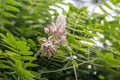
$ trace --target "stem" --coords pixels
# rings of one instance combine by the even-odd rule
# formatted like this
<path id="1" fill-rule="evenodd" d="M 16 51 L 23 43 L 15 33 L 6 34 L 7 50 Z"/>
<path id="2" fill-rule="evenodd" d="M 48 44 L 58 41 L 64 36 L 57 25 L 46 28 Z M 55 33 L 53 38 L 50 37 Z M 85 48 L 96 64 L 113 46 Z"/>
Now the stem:
<path id="1" fill-rule="evenodd" d="M 77 75 L 76 69 L 74 64 L 72 64 L 73 66 L 75 78 L 75 80 L 78 80 Z M 69 47 L 68 48 L 68 49 L 70 53 L 71 60 L 73 60 L 74 59 Z"/>
<path id="2" fill-rule="evenodd" d="M 36 57 L 36 59 L 39 54 L 41 49 L 37 50 L 39 51 L 33 56 Z"/>
<path id="3" fill-rule="evenodd" d="M 78 80 L 77 75 L 76 69 L 74 65 L 73 66 L 74 71 L 75 79 Z"/>
<path id="4" fill-rule="evenodd" d="M 74 63 L 73 66 L 75 78 L 75 80 L 79 80 L 77 78 L 77 74 L 76 69 Z M 71 52 L 70 53 L 71 58 L 73 61 L 73 56 Z"/>
<path id="5" fill-rule="evenodd" d="M 62 71 L 67 70 L 73 68 L 73 66 L 69 66 L 71 67 L 66 67 L 68 68 L 64 67 L 63 68 L 51 71 L 45 71 L 41 72 L 41 74 L 48 73 L 52 73 Z M 85 61 L 82 63 L 78 64 L 79 66 L 90 62 L 91 61 Z"/>

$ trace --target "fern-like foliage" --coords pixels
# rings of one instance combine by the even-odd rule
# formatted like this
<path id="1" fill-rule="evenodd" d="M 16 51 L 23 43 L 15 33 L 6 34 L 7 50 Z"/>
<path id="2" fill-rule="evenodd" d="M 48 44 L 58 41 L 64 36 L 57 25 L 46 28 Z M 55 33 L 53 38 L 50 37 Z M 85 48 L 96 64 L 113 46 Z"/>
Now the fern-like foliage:
<path id="1" fill-rule="evenodd" d="M 54 55 L 50 61 L 42 60 L 45 62 L 40 64 L 45 66 L 46 67 L 42 68 L 43 70 L 42 74 L 46 74 L 48 78 L 50 75 L 54 75 L 56 74 L 60 75 L 62 73 L 63 74 L 67 76 L 68 75 L 63 73 L 67 72 L 65 73 L 69 72 L 71 75 L 72 73 L 74 74 L 72 65 L 74 65 L 77 69 L 78 73 L 77 74 L 78 75 L 85 78 L 85 74 L 84 76 L 82 75 L 86 73 L 84 73 L 86 68 L 85 69 L 86 63 L 91 63 L 92 59 L 94 61 L 92 54 L 92 48 L 93 50 L 95 45 L 96 45 L 93 39 L 93 37 L 98 37 L 97 32 L 102 32 L 101 28 L 100 30 L 101 24 L 97 21 L 95 22 L 91 20 L 89 16 L 88 17 L 88 12 L 86 7 L 79 9 L 70 4 L 69 5 L 69 9 L 68 13 L 65 13 L 67 20 L 67 37 L 68 45 L 69 46 L 65 47 L 60 46 L 59 50 L 57 55 Z M 53 78 L 50 79 L 59 78 L 62 76 L 62 75 L 61 76 L 57 76 Z M 74 76 L 72 76 L 67 79 L 73 79 Z M 83 67 L 78 68 L 82 64 L 84 64 Z M 46 66 L 45 63 L 49 64 Z M 80 71 L 81 74 L 79 74 Z M 83 72 L 82 74 L 81 71 Z M 72 60 L 71 58 L 72 56 Z M 60 71 L 61 73 L 59 73 Z M 64 79 L 66 79 L 65 77 Z M 50 70 L 47 70 L 48 69 Z M 56 73 L 53 73 L 54 72 Z M 49 74 L 50 73 L 52 74 Z M 81 69 L 82 68 L 82 70 Z"/>
<path id="2" fill-rule="evenodd" d="M 51 18 L 50 20 L 51 14 L 49 13 L 50 9 L 52 12 L 53 10 L 49 7 L 57 3 L 58 2 L 60 2 L 60 0 L 53 1 L 37 0 L 32 1 L 28 0 L 1 0 L 0 5 L 0 21 L 1 31 L 3 32 L 7 32 L 8 28 L 9 30 L 9 31 L 19 36 L 22 35 L 26 36 L 27 37 L 32 37 L 38 35 L 38 34 L 42 36 L 44 36 L 40 34 L 43 33 L 43 26 L 46 26 L 49 22 L 50 24 Z M 56 15 L 56 12 L 54 9 L 55 13 Z M 46 18 L 43 17 L 46 16 Z"/>
<path id="3" fill-rule="evenodd" d="M 36 60 L 36 58 L 30 55 L 34 54 L 30 51 L 29 51 L 30 49 L 31 48 L 26 45 L 27 43 L 23 41 L 19 40 L 19 38 L 17 39 L 12 35 L 9 33 L 7 33 L 6 36 L 2 34 L 0 34 L 1 37 L 3 42 L 4 42 L 3 45 L 9 49 L 7 50 L 1 51 L 1 56 L 0 61 L 1 59 L 1 64 L 0 68 L 3 69 L 3 72 L 5 68 L 6 69 L 9 70 L 5 73 L 4 73 L 3 74 L 1 70 L 1 77 L 2 76 L 7 78 L 7 76 L 12 76 L 10 77 L 15 76 L 13 78 L 13 79 L 16 78 L 15 75 L 19 75 L 18 76 L 19 79 L 20 77 L 20 80 L 33 80 L 33 75 L 29 72 L 31 71 L 27 71 L 26 68 L 32 66 L 36 66 L 38 65 L 28 62 L 28 61 L 32 60 Z M 10 73 L 12 74 L 9 74 Z"/>
<path id="4" fill-rule="evenodd" d="M 120 17 L 119 14 L 120 9 L 119 5 L 120 1 L 118 0 L 114 1 L 116 0 L 109 0 L 109 2 L 105 2 L 104 5 L 100 6 L 101 11 L 103 11 L 103 14 L 99 15 L 101 14 L 95 14 L 93 15 L 95 20 L 97 18 L 102 25 L 101 30 L 102 28 L 103 32 L 102 35 L 105 37 L 102 37 L 99 39 L 100 41 L 103 45 L 102 49 L 101 47 L 100 50 L 96 51 L 96 53 L 99 59 L 100 57 L 101 59 L 95 61 L 95 63 L 106 66 L 108 67 L 104 68 L 106 70 L 103 72 L 101 72 L 102 76 L 106 79 L 110 80 L 112 79 L 116 80 L 118 79 L 120 74 L 119 73 L 119 67 L 120 63 L 119 60 L 120 56 L 118 55 L 120 55 L 119 44 L 120 37 L 119 36 L 120 31 L 119 24 Z M 111 76 L 114 74 L 116 74 L 115 76 Z M 106 75 L 105 77 L 102 75 Z M 103 69 L 100 70 L 103 71 Z"/>
<path id="5" fill-rule="evenodd" d="M 119 47 L 120 41 L 119 32 L 120 34 L 119 26 L 120 22 L 119 24 L 120 17 L 118 16 L 120 13 L 119 9 L 118 10 L 119 6 L 120 1 L 118 0 L 110 0 L 110 3 L 118 7 L 118 8 L 114 8 L 107 2 L 103 4 L 108 8 L 108 9 L 113 10 L 116 15 L 113 15 L 108 12 L 103 6 L 100 6 L 100 8 L 103 12 L 105 14 L 98 14 L 96 13 L 90 16 L 88 12 L 86 7 L 79 8 L 81 9 L 75 7 L 71 4 L 66 4 L 61 1 L 63 0 L 1 0 L 0 3 L 0 80 L 47 80 L 47 78 L 50 80 L 75 80 L 75 78 L 79 80 L 79 79 L 84 80 L 105 80 L 103 79 L 109 80 L 113 79 L 116 80 L 118 79 L 120 74 L 119 71 L 120 71 L 119 67 L 120 63 L 119 60 L 120 56 L 120 52 Z M 58 53 L 53 55 L 51 59 L 47 59 L 46 57 L 39 56 L 41 55 L 40 46 L 41 48 L 41 43 L 40 41 L 41 37 L 47 37 L 47 36 L 44 31 L 44 28 L 54 20 L 58 14 L 56 10 L 51 8 L 50 6 L 53 6 L 59 8 L 63 10 L 63 14 L 66 16 L 67 22 L 67 39 L 68 45 L 65 47 L 59 45 L 58 49 Z M 57 5 L 57 3 L 68 6 L 69 8 L 68 12 L 65 12 L 63 8 L 61 6 Z M 96 42 L 94 38 L 100 39 L 98 41 L 103 44 L 103 47 L 101 47 L 97 46 Z M 111 21 L 107 21 L 106 17 L 110 16 L 114 19 Z M 49 12 L 51 11 L 55 12 L 52 14 Z M 105 37 L 99 37 L 100 34 Z M 114 77 L 113 74 L 117 74 Z M 96 74 L 92 73 L 96 72 Z M 88 67 L 91 66 L 90 68 Z"/>

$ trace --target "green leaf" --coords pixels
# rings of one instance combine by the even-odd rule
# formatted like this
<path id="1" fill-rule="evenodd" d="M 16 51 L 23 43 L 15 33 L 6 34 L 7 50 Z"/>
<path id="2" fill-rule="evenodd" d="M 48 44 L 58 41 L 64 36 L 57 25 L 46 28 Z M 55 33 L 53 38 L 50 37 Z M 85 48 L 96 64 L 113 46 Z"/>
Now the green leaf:
<path id="1" fill-rule="evenodd" d="M 81 58 L 85 58 L 83 59 L 87 58 L 83 55 L 79 53 L 76 55 L 80 57 Z"/>
<path id="2" fill-rule="evenodd" d="M 0 68 L 3 69 L 12 69 L 10 66 L 0 63 Z"/>
<path id="3" fill-rule="evenodd" d="M 10 42 L 14 44 L 16 41 L 15 37 L 11 34 L 9 33 L 6 34 L 7 38 L 11 41 Z"/>
<path id="4" fill-rule="evenodd" d="M 5 9 L 9 11 L 12 11 L 19 12 L 21 11 L 17 8 L 13 6 L 9 5 L 5 5 Z"/>
<path id="5" fill-rule="evenodd" d="M 112 7 L 106 2 L 103 4 L 108 8 L 112 10 Z"/>
<path id="6" fill-rule="evenodd" d="M 5 37 L 3 34 L 0 34 L 0 36 L 2 37 L 4 42 L 7 44 L 8 44 L 8 45 L 3 45 L 6 46 L 6 47 L 11 48 L 12 50 L 15 48 L 15 45 L 14 45 L 16 41 L 15 39 L 14 36 L 9 33 L 6 34 L 7 37 Z M 11 47 L 8 47 L 11 46 Z M 9 46 L 8 46 L 9 45 Z M 12 49 L 13 48 L 13 49 Z"/>
<path id="7" fill-rule="evenodd" d="M 30 51 L 20 51 L 20 54 L 23 55 L 32 55 L 34 53 Z"/>
<path id="8" fill-rule="evenodd" d="M 33 40 L 29 39 L 28 38 L 28 42 L 34 47 L 36 46 L 35 42 Z"/>
<path id="9" fill-rule="evenodd" d="M 36 60 L 36 58 L 31 56 L 22 56 L 22 60 Z"/>
<path id="10" fill-rule="evenodd" d="M 5 35 L 1 33 L 0 32 L 0 37 L 4 38 L 2 39 L 7 39 Z"/>
<path id="11" fill-rule="evenodd" d="M 104 13 L 108 13 L 104 8 L 100 6 L 100 8 Z"/>
<path id="12" fill-rule="evenodd" d="M 83 31 L 81 30 L 75 29 L 71 27 L 69 27 L 67 28 L 76 32 L 83 33 Z"/>
<path id="13" fill-rule="evenodd" d="M 39 72 L 33 71 L 31 71 L 29 72 L 33 74 L 35 78 L 41 78 L 41 76 Z"/>
<path id="14" fill-rule="evenodd" d="M 96 52 L 99 57 L 105 58 L 104 57 L 103 53 L 99 52 L 101 51 L 96 51 Z"/>
<path id="15" fill-rule="evenodd" d="M 87 39 L 85 40 L 91 43 L 96 44 L 92 39 Z"/>
<path id="16" fill-rule="evenodd" d="M 99 76 L 98 74 L 98 76 L 100 80 L 104 80 L 106 78 L 104 76 L 100 74 Z"/>
<path id="17" fill-rule="evenodd" d="M 4 4 L 2 3 L 4 2 L 0 1 L 0 5 Z"/>
<path id="18" fill-rule="evenodd" d="M 6 24 L 12 25 L 14 24 L 10 21 L 5 19 L 0 19 L 0 23 L 3 24 L 3 23 Z"/>
<path id="19" fill-rule="evenodd" d="M 111 3 L 115 5 L 118 3 L 116 2 L 120 0 L 115 1 L 117 0 L 110 0 Z"/>
<path id="20" fill-rule="evenodd" d="M 24 66 L 29 67 L 34 67 L 39 66 L 39 65 L 32 63 L 28 63 L 30 62 L 24 64 L 26 65 Z"/>
<path id="21" fill-rule="evenodd" d="M 6 0 L 7 3 L 13 5 L 17 6 L 21 6 L 22 5 L 18 2 L 14 0 Z"/>
<path id="22" fill-rule="evenodd" d="M 31 49 L 27 46 L 25 45 L 28 43 L 21 41 L 17 41 L 15 44 L 18 50 L 23 51 L 27 51 Z"/>
<path id="23" fill-rule="evenodd" d="M 3 53 L 2 49 L 1 51 L 0 49 L 0 55 L 4 54 Z"/>
<path id="24" fill-rule="evenodd" d="M 74 44 L 70 44 L 71 47 L 77 49 L 78 49 L 78 46 Z"/>
<path id="25" fill-rule="evenodd" d="M 0 8 L 0 15 L 3 11 L 4 10 Z"/>
<path id="26" fill-rule="evenodd" d="M 8 80 L 5 78 L 0 78 L 0 80 Z"/>
<path id="27" fill-rule="evenodd" d="M 103 30 L 101 29 L 93 29 L 93 31 L 98 32 L 103 32 Z"/>
<path id="28" fill-rule="evenodd" d="M 18 51 L 15 49 L 13 48 L 15 45 L 11 45 L 12 44 L 4 45 L 5 47 L 15 52 L 18 53 Z M 10 45 L 9 47 L 8 45 Z M 10 47 L 11 46 L 11 47 Z"/>
<path id="29" fill-rule="evenodd" d="M 78 68 L 78 63 L 74 60 L 72 60 L 72 64 L 77 68 Z"/>
<path id="30" fill-rule="evenodd" d="M 9 12 L 3 12 L 3 15 L 6 17 L 13 18 L 17 18 L 15 15 Z"/>
<path id="31" fill-rule="evenodd" d="M 105 58 L 108 59 L 114 59 L 114 55 L 111 53 L 105 53 Z"/>
<path id="32" fill-rule="evenodd" d="M 83 52 L 87 52 L 85 53 L 89 52 L 87 49 L 81 48 L 79 49 Z"/>
<path id="33" fill-rule="evenodd" d="M 6 53 L 4 55 L 10 58 L 19 59 L 20 59 L 20 55 L 14 52 L 6 50 Z"/>
<path id="34" fill-rule="evenodd" d="M 0 63 L 10 64 L 8 61 L 4 60 L 0 60 Z"/>

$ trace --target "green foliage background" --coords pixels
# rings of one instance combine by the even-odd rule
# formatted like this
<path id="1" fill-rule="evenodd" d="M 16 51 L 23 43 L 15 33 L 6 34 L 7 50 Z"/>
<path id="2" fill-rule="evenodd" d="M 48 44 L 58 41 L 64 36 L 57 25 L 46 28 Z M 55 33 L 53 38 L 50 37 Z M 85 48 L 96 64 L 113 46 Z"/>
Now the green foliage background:
<path id="1" fill-rule="evenodd" d="M 63 0 L 0 0 L 0 80 L 76 80 L 74 79 L 83 80 L 119 80 L 120 78 L 120 42 L 120 35 L 119 37 L 120 30 L 120 10 L 119 0 L 110 0 L 111 3 L 115 6 L 119 8 L 119 9 L 114 9 L 107 3 L 102 4 L 111 10 L 118 15 L 113 15 L 109 13 L 103 8 L 105 7 L 100 6 L 100 8 L 104 13 L 105 14 L 94 13 L 91 15 L 89 15 L 86 7 L 83 7 L 79 9 L 75 7 L 71 4 L 66 4 L 61 1 Z M 41 45 L 40 39 L 43 37 L 47 37 L 46 33 L 44 31 L 44 27 L 48 27 L 46 26 L 51 23 L 49 22 L 55 21 L 56 18 L 58 14 L 56 10 L 51 8 L 50 7 L 50 6 L 54 6 L 63 10 L 63 14 L 66 15 L 67 21 L 67 38 L 68 46 L 66 47 L 61 46 L 59 47 L 58 54 L 53 54 L 52 58 L 50 59 L 45 58 L 47 57 L 43 57 L 42 58 L 40 49 Z M 69 11 L 67 12 L 61 7 L 56 3 L 64 4 L 63 5 L 69 6 Z M 103 47 L 97 46 L 95 41 L 94 38 L 97 37 L 98 41 L 103 44 Z M 108 16 L 110 16 L 115 20 L 109 21 L 106 18 Z M 53 11 L 54 13 L 55 14 L 50 14 L 49 11 Z M 100 37 L 100 33 L 103 36 L 105 37 Z M 106 42 L 109 41 L 110 45 Z M 77 78 L 75 78 L 75 75 L 77 75 Z M 92 68 L 87 68 L 90 67 Z"/>

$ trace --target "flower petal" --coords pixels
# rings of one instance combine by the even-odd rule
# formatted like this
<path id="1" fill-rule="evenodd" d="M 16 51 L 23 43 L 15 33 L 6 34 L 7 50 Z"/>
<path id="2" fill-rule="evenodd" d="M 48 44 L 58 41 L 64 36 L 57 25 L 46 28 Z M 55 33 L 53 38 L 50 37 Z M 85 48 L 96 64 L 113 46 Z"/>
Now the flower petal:
<path id="1" fill-rule="evenodd" d="M 61 27 L 63 29 L 67 28 L 66 27 L 66 17 L 62 14 L 60 14 L 57 18 L 56 23 L 57 27 Z"/>
<path id="2" fill-rule="evenodd" d="M 42 43 L 44 43 L 48 40 L 46 38 L 41 38 Z"/>
<path id="3" fill-rule="evenodd" d="M 61 41 L 60 44 L 64 46 L 67 46 L 68 43 L 64 41 Z"/>

